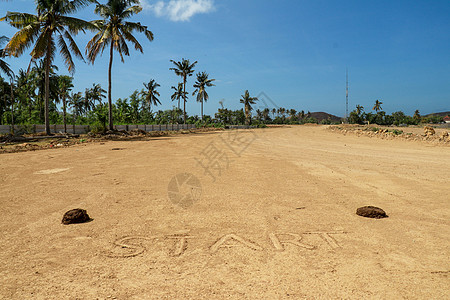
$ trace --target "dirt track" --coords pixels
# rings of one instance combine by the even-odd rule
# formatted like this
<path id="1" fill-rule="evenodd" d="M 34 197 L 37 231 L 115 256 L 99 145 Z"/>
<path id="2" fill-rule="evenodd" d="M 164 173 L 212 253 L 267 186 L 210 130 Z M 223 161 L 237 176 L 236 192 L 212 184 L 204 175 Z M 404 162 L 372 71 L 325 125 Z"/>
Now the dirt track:
<path id="1" fill-rule="evenodd" d="M 337 134 L 317 125 L 247 131 L 207 134 L 185 135 L 156 138 L 150 141 L 116 142 L 82 145 L 68 148 L 0 155 L 0 243 L 0 298 L 13 299 L 282 299 L 316 298 L 445 299 L 450 295 L 450 185 L 449 181 L 450 149 L 416 142 L 375 139 Z M 65 211 L 78 207 L 86 209 L 94 221 L 85 224 L 61 225 L 61 219 Z M 390 218 L 377 220 L 358 217 L 354 211 L 363 205 L 380 206 Z M 192 186 L 182 185 L 178 195 L 170 183 L 174 176 L 190 172 L 201 186 L 201 196 L 195 179 Z M 198 161 L 206 165 L 209 156 L 214 164 L 206 174 Z M 186 197 L 193 194 L 193 205 Z"/>

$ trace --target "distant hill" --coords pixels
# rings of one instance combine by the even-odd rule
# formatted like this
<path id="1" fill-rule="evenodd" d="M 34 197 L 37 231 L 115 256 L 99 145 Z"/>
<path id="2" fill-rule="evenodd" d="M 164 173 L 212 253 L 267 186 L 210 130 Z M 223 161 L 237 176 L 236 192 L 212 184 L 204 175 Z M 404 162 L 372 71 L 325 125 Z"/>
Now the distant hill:
<path id="1" fill-rule="evenodd" d="M 325 120 L 329 119 L 334 122 L 340 122 L 342 118 L 325 112 L 311 112 L 311 117 L 315 118 L 316 119 L 320 122 L 323 120 Z"/>
<path id="2" fill-rule="evenodd" d="M 445 111 L 447 112 L 442 112 L 432 113 L 425 116 L 426 117 L 428 117 L 432 115 L 445 117 L 445 116 L 449 115 L 450 117 L 450 111 Z"/>

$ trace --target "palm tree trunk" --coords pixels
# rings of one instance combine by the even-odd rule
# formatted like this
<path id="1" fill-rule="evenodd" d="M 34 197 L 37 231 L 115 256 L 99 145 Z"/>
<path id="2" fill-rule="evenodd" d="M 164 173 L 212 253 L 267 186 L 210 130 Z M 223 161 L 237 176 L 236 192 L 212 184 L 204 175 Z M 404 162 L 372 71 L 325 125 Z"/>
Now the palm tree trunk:
<path id="1" fill-rule="evenodd" d="M 13 136 L 14 134 L 14 100 L 13 87 L 13 83 L 11 79 L 10 89 L 11 95 L 11 125 L 11 129 Z"/>
<path id="2" fill-rule="evenodd" d="M 0 105 L 0 125 L 3 125 L 3 109 Z M 5 102 L 5 111 L 6 109 L 6 101 L 3 102 Z M 5 96 L 3 97 L 4 99 L 5 100 Z"/>
<path id="3" fill-rule="evenodd" d="M 185 107 L 186 103 L 186 95 L 185 91 L 186 83 L 186 76 L 184 76 L 183 79 L 183 92 L 184 108 L 183 110 L 184 114 L 184 124 L 186 124 L 186 111 Z"/>
<path id="4" fill-rule="evenodd" d="M 109 130 L 113 130 L 113 125 L 112 106 L 112 99 L 111 94 L 112 80 L 111 75 L 113 59 L 113 44 L 111 41 L 110 54 L 110 58 L 108 74 L 108 81 L 109 79 L 108 86 L 108 99 L 109 111 L 108 115 L 109 119 Z"/>
<path id="5" fill-rule="evenodd" d="M 245 107 L 245 112 L 244 110 L 245 116 L 245 123 L 247 126 L 248 120 L 248 108 L 246 104 Z"/>
<path id="6" fill-rule="evenodd" d="M 203 122 L 203 99 L 201 102 L 201 118 Z"/>
<path id="7" fill-rule="evenodd" d="M 66 120 L 66 101 L 65 94 L 63 94 L 63 99 L 62 97 L 63 105 L 63 119 L 64 129 L 64 133 L 67 133 Z"/>
<path id="8" fill-rule="evenodd" d="M 50 40 L 49 38 L 47 45 L 46 63 L 45 76 L 45 117 L 44 115 L 45 121 L 45 126 L 46 134 L 49 135 L 51 134 L 50 131 L 49 108 L 49 79 L 50 59 L 50 55 L 51 47 Z"/>

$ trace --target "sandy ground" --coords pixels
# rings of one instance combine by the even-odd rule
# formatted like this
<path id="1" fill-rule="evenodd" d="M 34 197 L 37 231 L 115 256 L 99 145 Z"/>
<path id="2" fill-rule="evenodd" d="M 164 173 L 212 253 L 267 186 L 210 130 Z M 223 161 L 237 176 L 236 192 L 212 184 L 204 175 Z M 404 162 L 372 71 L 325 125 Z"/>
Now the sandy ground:
<path id="1" fill-rule="evenodd" d="M 318 299 L 450 299 L 450 181 L 450 148 L 410 142 L 341 135 L 319 126 L 290 127 L 156 138 L 150 141 L 111 142 L 82 145 L 66 148 L 0 155 L 0 263 L 0 299 Z M 86 209 L 94 221 L 85 224 L 61 225 L 61 219 L 65 211 L 79 207 Z M 356 216 L 355 209 L 365 205 L 380 206 L 390 218 L 376 220 Z"/>

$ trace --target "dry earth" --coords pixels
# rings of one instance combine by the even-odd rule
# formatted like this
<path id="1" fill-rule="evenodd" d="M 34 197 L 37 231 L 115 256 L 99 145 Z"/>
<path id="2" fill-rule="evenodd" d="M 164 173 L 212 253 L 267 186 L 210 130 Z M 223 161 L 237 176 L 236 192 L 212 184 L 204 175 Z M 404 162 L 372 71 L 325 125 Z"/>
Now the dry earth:
<path id="1" fill-rule="evenodd" d="M 290 127 L 154 138 L 149 141 L 119 141 L 78 145 L 74 147 L 0 155 L 0 211 L 0 298 L 7 299 L 329 299 L 444 299 L 450 296 L 450 186 L 448 173 L 450 169 L 450 148 L 401 140 L 385 140 L 334 133 L 321 126 Z M 65 211 L 78 207 L 86 209 L 94 221 L 85 224 L 61 225 L 61 219 Z M 390 217 L 385 219 L 369 219 L 355 215 L 357 207 L 371 205 L 383 208 Z M 192 174 L 187 185 L 180 181 L 184 172 Z"/>

